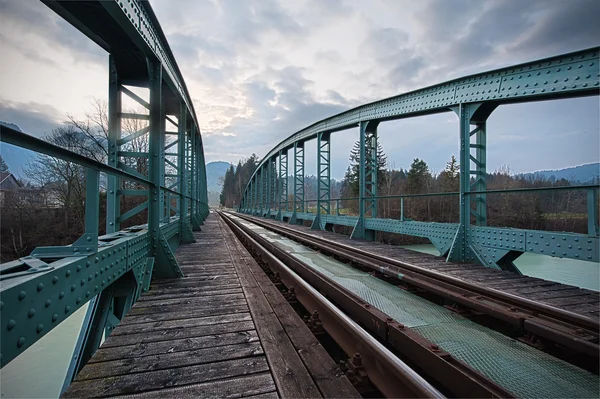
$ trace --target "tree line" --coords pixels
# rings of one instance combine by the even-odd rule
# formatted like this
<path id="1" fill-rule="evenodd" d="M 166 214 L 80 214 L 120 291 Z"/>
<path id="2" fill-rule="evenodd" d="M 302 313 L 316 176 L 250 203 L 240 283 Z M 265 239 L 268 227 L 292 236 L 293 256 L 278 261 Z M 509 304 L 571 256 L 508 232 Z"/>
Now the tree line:
<path id="1" fill-rule="evenodd" d="M 70 245 L 84 232 L 86 192 L 85 193 L 86 171 L 82 165 L 38 153 L 23 168 L 24 176 L 19 177 L 23 189 L 4 193 L 0 221 L 0 259 L 4 262 L 28 255 L 37 246 Z M 64 123 L 42 137 L 43 140 L 99 162 L 106 163 L 108 155 L 108 111 L 106 102 L 94 100 L 88 112 L 82 120 L 68 115 Z M 122 157 L 120 161 L 142 175 L 148 175 L 148 159 L 144 157 Z M 100 235 L 105 234 L 106 214 L 106 177 L 101 173 L 100 186 Z M 147 135 L 142 135 L 121 146 L 121 151 L 147 152 L 149 143 Z M 145 127 L 148 122 L 136 119 L 122 119 L 122 135 L 127 136 Z M 120 196 L 121 213 L 128 211 L 146 200 L 146 196 Z M 146 223 L 146 210 L 121 223 L 125 227 Z M 121 189 L 147 189 L 139 184 L 121 180 Z M 146 113 L 145 108 L 124 111 L 134 113 Z M 8 166 L 2 161 L 2 169 L 8 171 Z"/>
<path id="2" fill-rule="evenodd" d="M 539 192 L 490 194 L 485 195 L 487 206 L 487 224 L 491 226 L 587 233 L 587 194 L 585 190 L 552 190 Z M 382 197 L 421 194 L 459 193 L 460 185 L 460 165 L 453 154 L 447 162 L 445 169 L 438 173 L 432 171 L 424 159 L 415 158 L 408 169 L 396 169 L 394 164 L 389 162 L 380 144 L 377 146 L 377 194 Z M 377 199 L 377 217 L 384 218 L 421 221 L 458 223 L 459 219 L 459 194 L 435 196 L 436 195 L 406 198 L 402 201 L 398 198 Z M 331 198 L 340 200 L 332 201 L 331 208 L 333 213 L 337 204 L 342 215 L 358 215 L 358 205 L 360 170 L 360 148 L 358 140 L 351 150 L 349 157 L 350 165 L 341 181 L 331 180 Z M 487 190 L 521 189 L 547 187 L 567 187 L 573 184 L 564 178 L 558 180 L 539 177 L 526 177 L 512 174 L 508 166 L 504 166 L 486 175 Z M 228 207 L 239 204 L 246 185 L 258 162 L 258 158 L 254 155 L 246 160 L 241 160 L 235 169 L 232 165 L 225 176 L 221 196 L 221 205 Z M 308 210 L 316 213 L 316 176 L 305 176 L 305 198 L 308 202 Z M 293 178 L 288 175 L 288 201 L 293 201 L 292 187 Z M 404 237 L 407 244 L 415 239 Z"/>

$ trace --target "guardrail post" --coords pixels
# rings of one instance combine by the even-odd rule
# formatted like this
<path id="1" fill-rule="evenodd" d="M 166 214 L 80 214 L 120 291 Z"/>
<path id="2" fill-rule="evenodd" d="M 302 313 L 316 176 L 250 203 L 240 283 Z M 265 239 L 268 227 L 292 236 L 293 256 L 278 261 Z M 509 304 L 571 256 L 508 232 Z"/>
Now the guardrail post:
<path id="1" fill-rule="evenodd" d="M 298 212 L 305 212 L 304 201 L 304 142 L 294 142 L 293 152 L 294 156 L 294 188 L 293 211 L 292 217 L 290 219 L 289 223 L 296 224 L 302 224 L 302 220 L 298 218 Z"/>
<path id="2" fill-rule="evenodd" d="M 120 83 L 116 66 L 113 56 L 109 55 L 109 82 L 108 105 L 108 135 L 107 139 L 108 149 L 108 165 L 117 168 L 118 166 L 118 154 L 119 148 L 118 141 L 121 137 L 121 115 L 122 106 L 121 102 Z M 106 220 L 106 233 L 113 233 L 120 230 L 120 224 L 119 220 L 120 212 L 120 198 L 119 194 L 120 182 L 120 178 L 112 175 L 107 175 L 107 197 Z"/>
<path id="3" fill-rule="evenodd" d="M 317 135 L 317 204 L 316 215 L 311 226 L 311 229 L 322 230 L 325 228 L 325 224 L 321 220 L 321 213 L 329 215 L 331 210 L 330 209 L 330 133 L 326 132 L 319 132 Z"/>
<path id="4" fill-rule="evenodd" d="M 404 216 L 404 199 L 402 196 L 400 199 L 400 221 L 403 222 L 405 221 Z"/>
<path id="5" fill-rule="evenodd" d="M 159 278 L 170 278 L 183 276 L 177 263 L 161 232 L 160 225 L 164 212 L 164 198 L 161 188 L 164 184 L 165 114 L 162 89 L 162 66 L 160 62 L 148 58 L 148 68 L 150 87 L 150 106 L 149 167 L 148 179 L 153 183 L 148 189 L 148 231 L 152 256 L 156 258 L 155 275 Z"/>
<path id="6" fill-rule="evenodd" d="M 359 193 L 359 218 L 350 237 L 356 239 L 374 240 L 375 236 L 374 231 L 365 228 L 365 219 L 368 215 L 372 218 L 377 217 L 377 200 L 374 198 L 377 194 L 377 131 L 378 121 L 365 121 L 360 123 L 360 132 Z"/>

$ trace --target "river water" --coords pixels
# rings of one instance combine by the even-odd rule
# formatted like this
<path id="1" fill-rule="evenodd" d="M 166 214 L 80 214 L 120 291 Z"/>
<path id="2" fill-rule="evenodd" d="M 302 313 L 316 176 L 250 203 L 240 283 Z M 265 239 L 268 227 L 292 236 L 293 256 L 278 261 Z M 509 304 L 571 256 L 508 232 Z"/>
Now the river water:
<path id="1" fill-rule="evenodd" d="M 84 306 L 0 371 L 0 389 L 2 398 L 55 398 L 59 396 L 62 386 L 87 306 Z M 535 254 L 525 253 L 518 258 L 515 263 L 522 273 L 534 277 L 538 277 L 593 290 L 600 291 L 600 264 L 591 262 L 556 258 Z M 439 254 L 432 244 L 403 246 L 409 249 L 437 255 Z"/>

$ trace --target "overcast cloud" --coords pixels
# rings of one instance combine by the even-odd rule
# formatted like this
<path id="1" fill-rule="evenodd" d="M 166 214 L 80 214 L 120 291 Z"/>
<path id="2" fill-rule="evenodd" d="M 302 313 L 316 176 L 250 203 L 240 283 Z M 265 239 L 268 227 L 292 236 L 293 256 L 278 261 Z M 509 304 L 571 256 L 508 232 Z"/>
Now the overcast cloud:
<path id="1" fill-rule="evenodd" d="M 261 156 L 282 139 L 315 121 L 360 104 L 476 72 L 600 45 L 600 2 L 596 0 L 429 0 L 420 2 L 395 0 L 253 0 L 152 0 L 152 4 L 181 69 L 198 114 L 208 161 L 223 160 L 234 162 L 254 152 Z M 14 123 L 33 135 L 44 135 L 69 115 L 84 116 L 93 98 L 107 99 L 107 54 L 37 0 L 0 0 L 0 120 Z M 598 96 L 585 99 L 501 107 L 490 117 L 488 167 L 491 171 L 506 163 L 516 172 L 566 167 L 600 160 Z M 386 123 L 380 125 L 380 138 L 389 159 L 397 167 L 408 167 L 414 157 L 424 158 L 433 170 L 441 170 L 450 156 L 458 151 L 458 120 L 453 113 Z M 347 165 L 348 151 L 358 136 L 357 129 L 333 135 L 333 177 L 341 177 Z M 307 156 L 308 165 L 315 163 L 313 155 Z M 306 169 L 314 174 L 315 165 Z"/>

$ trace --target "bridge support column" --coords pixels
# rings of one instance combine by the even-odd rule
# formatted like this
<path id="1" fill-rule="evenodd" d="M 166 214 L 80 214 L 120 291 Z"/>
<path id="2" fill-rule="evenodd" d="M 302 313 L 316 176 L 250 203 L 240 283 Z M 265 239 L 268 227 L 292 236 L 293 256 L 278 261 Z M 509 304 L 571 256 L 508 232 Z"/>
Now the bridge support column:
<path id="1" fill-rule="evenodd" d="M 253 202 L 251 212 L 252 215 L 256 215 L 258 210 L 258 204 L 259 186 L 258 173 L 260 172 L 257 172 L 254 177 L 253 180 Z"/>
<path id="2" fill-rule="evenodd" d="M 330 151 L 330 133 L 324 132 L 320 132 L 317 136 L 317 213 L 310 229 L 325 230 L 325 224 L 322 220 L 321 214 L 330 215 Z"/>
<path id="3" fill-rule="evenodd" d="M 260 166 L 258 178 L 260 191 L 259 192 L 259 211 L 258 215 L 261 217 L 265 216 L 263 211 L 265 206 L 265 174 L 264 165 L 263 165 L 261 166 Z"/>
<path id="4" fill-rule="evenodd" d="M 498 105 L 489 103 L 460 104 L 454 111 L 458 114 L 460 123 L 460 224 L 453 243 L 446 260 L 460 262 L 473 262 L 480 263 L 488 267 L 507 270 L 518 273 L 520 272 L 513 262 L 522 252 L 506 250 L 491 250 L 478 243 L 472 229 L 472 218 L 475 226 L 487 226 L 487 218 L 486 195 L 476 192 L 484 192 L 487 188 L 486 151 L 487 147 L 486 138 L 486 120 Z"/>
<path id="5" fill-rule="evenodd" d="M 190 201 L 193 206 L 190 208 L 193 231 L 201 231 L 201 224 L 198 217 L 199 213 L 199 203 L 198 199 L 199 185 L 199 171 L 198 148 L 196 129 L 193 129 L 191 133 L 190 142 L 190 159 L 191 181 L 191 197 Z"/>
<path id="6" fill-rule="evenodd" d="M 180 241 L 186 243 L 195 241 L 192 231 L 191 220 L 191 215 L 188 217 L 188 196 L 190 195 L 188 182 L 189 168 L 187 163 L 185 154 L 186 150 L 187 124 L 187 110 L 185 104 L 181 102 L 180 107 L 180 114 L 178 120 L 178 166 L 179 170 L 178 183 L 178 190 L 180 194 L 178 205 L 180 228 Z"/>
<path id="7" fill-rule="evenodd" d="M 377 133 L 378 121 L 360 122 L 360 158 L 359 181 L 359 218 L 350 238 L 357 239 L 374 240 L 375 236 L 375 231 L 365 228 L 366 217 L 377 218 L 377 200 L 372 197 L 377 197 L 377 184 L 378 180 L 377 171 L 378 167 L 377 148 Z"/>
<path id="8" fill-rule="evenodd" d="M 164 196 L 161 188 L 164 184 L 165 166 L 164 158 L 165 150 L 165 114 L 162 89 L 162 67 L 159 61 L 148 59 L 148 68 L 150 85 L 150 112 L 149 119 L 150 123 L 149 148 L 149 168 L 148 179 L 153 183 L 148 188 L 148 231 L 151 257 L 156 258 L 156 264 L 154 269 L 156 278 L 165 278 L 182 277 L 183 275 L 167 242 L 161 231 L 160 224 L 164 214 Z"/>
<path id="9" fill-rule="evenodd" d="M 271 215 L 271 210 L 273 205 L 274 189 L 273 191 L 274 186 L 275 172 L 274 167 L 275 169 L 275 159 L 271 158 L 267 160 L 266 167 L 266 209 L 265 216 L 270 219 Z"/>
<path id="10" fill-rule="evenodd" d="M 294 190 L 293 209 L 293 213 L 289 223 L 296 224 L 302 224 L 302 219 L 299 219 L 297 214 L 301 212 L 302 214 L 305 210 L 304 195 L 304 143 L 295 142 L 293 147 L 294 159 Z"/>
<path id="11" fill-rule="evenodd" d="M 119 157 L 118 155 L 119 147 L 118 141 L 121 137 L 121 115 L 122 108 L 120 88 L 121 84 L 118 75 L 115 62 L 111 54 L 109 57 L 109 84 L 108 107 L 108 165 L 117 168 Z M 120 197 L 119 193 L 121 182 L 119 178 L 112 175 L 107 175 L 107 182 L 106 234 L 117 232 L 120 230 Z"/>
<path id="12" fill-rule="evenodd" d="M 287 170 L 288 168 L 288 161 L 287 150 L 285 151 L 279 151 L 279 155 L 278 158 L 279 162 L 278 185 L 278 209 L 277 220 L 282 221 L 283 219 L 283 207 L 285 203 L 285 211 L 288 212 L 288 180 L 287 182 L 288 176 Z"/>

